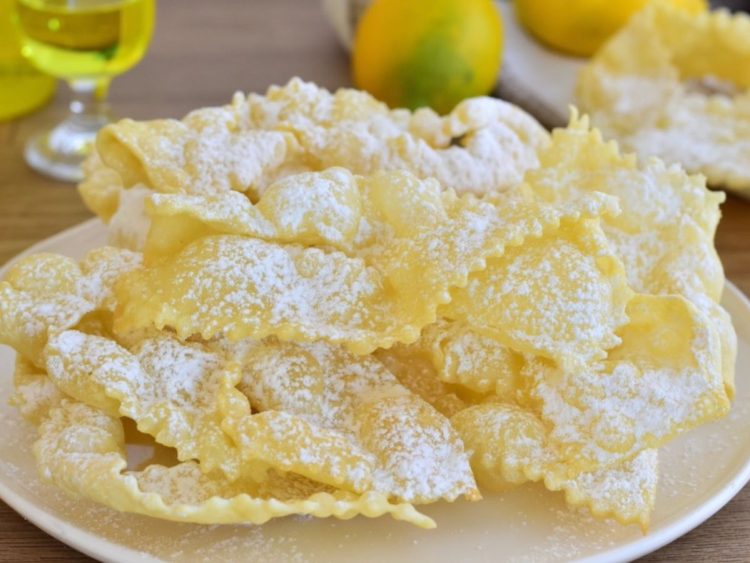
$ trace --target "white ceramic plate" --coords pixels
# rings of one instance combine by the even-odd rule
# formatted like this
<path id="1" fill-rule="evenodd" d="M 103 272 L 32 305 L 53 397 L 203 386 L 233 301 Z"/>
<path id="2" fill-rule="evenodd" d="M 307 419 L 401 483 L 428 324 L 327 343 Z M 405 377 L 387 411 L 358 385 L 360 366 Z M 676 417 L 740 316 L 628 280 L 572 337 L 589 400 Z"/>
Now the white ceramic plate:
<path id="1" fill-rule="evenodd" d="M 567 124 L 569 113 L 569 106 L 575 102 L 574 94 L 578 71 L 587 59 L 562 54 L 548 48 L 528 34 L 518 21 L 511 2 L 507 0 L 497 2 L 503 18 L 504 36 L 503 59 L 497 93 L 503 98 L 516 104 L 525 109 L 548 127 L 561 126 Z"/>
<path id="2" fill-rule="evenodd" d="M 204 526 L 172 523 L 134 515 L 122 514 L 81 499 L 72 499 L 39 481 L 30 450 L 36 431 L 7 406 L 0 406 L 0 497 L 37 526 L 75 548 L 101 560 L 124 562 L 164 560 L 195 561 L 411 561 L 508 561 L 525 562 L 575 560 L 606 562 L 630 560 L 663 546 L 701 523 L 729 501 L 750 478 L 750 303 L 733 285 L 728 285 L 723 301 L 733 318 L 739 337 L 738 379 L 736 403 L 728 419 L 696 430 L 663 448 L 659 494 L 650 533 L 644 536 L 637 527 L 592 520 L 588 515 L 567 510 L 559 494 L 550 493 L 537 486 L 527 486 L 503 495 L 490 495 L 480 503 L 439 503 L 422 509 L 437 521 L 438 529 L 427 531 L 386 518 L 374 520 L 361 517 L 348 521 L 322 520 L 294 517 L 273 521 L 263 526 Z M 28 251 L 55 251 L 79 258 L 90 248 L 103 244 L 106 235 L 100 222 L 90 221 L 38 244 Z M 10 394 L 13 352 L 0 345 L 0 405 L 5 405 Z"/>

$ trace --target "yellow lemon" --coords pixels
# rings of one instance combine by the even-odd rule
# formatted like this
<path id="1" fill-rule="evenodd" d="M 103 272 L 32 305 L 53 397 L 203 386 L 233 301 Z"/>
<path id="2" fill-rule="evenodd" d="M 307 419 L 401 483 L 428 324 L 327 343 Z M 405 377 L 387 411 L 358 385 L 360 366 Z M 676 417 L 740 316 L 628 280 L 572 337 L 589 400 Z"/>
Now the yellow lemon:
<path id="1" fill-rule="evenodd" d="M 429 106 L 442 113 L 448 112 L 460 101 L 465 98 L 489 93 L 494 86 L 500 66 L 502 42 L 502 26 L 499 13 L 491 0 L 376 0 L 363 15 L 356 32 L 352 59 L 355 85 L 394 107 L 414 108 Z"/>
<path id="2" fill-rule="evenodd" d="M 592 54 L 612 35 L 627 22 L 631 15 L 643 8 L 650 0 L 514 0 L 516 12 L 521 23 L 536 37 L 553 48 L 575 55 L 588 56 Z M 666 2 L 691 13 L 699 13 L 708 9 L 707 0 L 654 0 Z"/>

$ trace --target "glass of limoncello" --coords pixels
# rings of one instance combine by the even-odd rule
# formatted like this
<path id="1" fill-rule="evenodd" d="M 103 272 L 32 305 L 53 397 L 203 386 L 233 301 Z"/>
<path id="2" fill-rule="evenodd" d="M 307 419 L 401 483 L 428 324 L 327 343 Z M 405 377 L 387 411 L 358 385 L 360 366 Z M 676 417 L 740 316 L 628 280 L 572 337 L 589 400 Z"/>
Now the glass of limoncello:
<path id="1" fill-rule="evenodd" d="M 16 118 L 35 109 L 48 101 L 54 92 L 56 83 L 54 78 L 38 71 L 22 56 L 20 39 L 12 19 L 14 0 L 0 0 L 0 122 Z"/>
<path id="2" fill-rule="evenodd" d="M 28 164 L 35 170 L 64 181 L 79 181 L 82 176 L 80 165 L 91 149 L 98 131 L 110 121 L 107 94 L 112 78 L 128 70 L 140 61 L 145 53 L 153 31 L 155 11 L 154 0 L 16 0 L 16 21 L 21 34 L 23 55 L 43 72 L 66 81 L 74 93 L 69 116 L 55 127 L 32 138 L 26 146 L 25 157 Z"/>

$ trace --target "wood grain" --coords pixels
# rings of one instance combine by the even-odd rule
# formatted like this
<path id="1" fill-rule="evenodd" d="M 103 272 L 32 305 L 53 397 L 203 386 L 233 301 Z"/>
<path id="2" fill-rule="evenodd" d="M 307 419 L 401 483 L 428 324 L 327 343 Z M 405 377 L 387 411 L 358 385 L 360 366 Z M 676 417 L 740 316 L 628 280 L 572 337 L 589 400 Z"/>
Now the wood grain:
<path id="1" fill-rule="evenodd" d="M 226 103 L 234 90 L 263 91 L 272 83 L 284 83 L 294 74 L 331 88 L 349 85 L 348 61 L 323 17 L 318 1 L 268 0 L 164 0 L 159 3 L 156 33 L 146 59 L 136 68 L 114 82 L 111 101 L 116 115 L 138 118 L 177 117 L 196 107 Z M 30 171 L 23 163 L 22 150 L 28 136 L 57 120 L 64 114 L 67 96 L 62 86 L 54 103 L 38 113 L 0 126 L 0 264 L 33 243 L 90 217 L 72 186 L 50 181 Z M 750 488 L 746 487 L 737 497 L 709 521 L 677 541 L 644 559 L 650 562 L 714 561 L 738 562 L 750 560 Z M 37 529 L 0 501 L 0 561 L 86 561 L 90 560 Z M 729 278 L 750 295 L 750 203 L 731 196 L 723 208 L 724 217 L 717 234 L 717 245 Z"/>

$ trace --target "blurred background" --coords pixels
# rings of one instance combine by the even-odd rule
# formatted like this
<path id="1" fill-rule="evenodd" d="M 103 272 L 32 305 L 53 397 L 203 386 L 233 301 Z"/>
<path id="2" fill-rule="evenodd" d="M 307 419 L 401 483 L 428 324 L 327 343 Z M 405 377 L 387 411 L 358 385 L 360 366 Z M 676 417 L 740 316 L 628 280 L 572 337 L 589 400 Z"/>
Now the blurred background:
<path id="1" fill-rule="evenodd" d="M 332 89 L 353 85 L 367 90 L 393 106 L 415 107 L 426 104 L 444 113 L 463 98 L 498 91 L 521 104 L 550 126 L 561 123 L 560 115 L 552 118 L 532 100 L 524 104 L 528 87 L 517 96 L 515 68 L 500 73 L 501 55 L 507 68 L 515 55 L 508 27 L 518 28 L 564 64 L 589 55 L 647 0 L 604 2 L 597 0 L 516 0 L 514 11 L 509 1 L 471 0 L 382 0 L 370 10 L 372 0 L 211 0 L 161 0 L 154 20 L 155 0 L 0 0 L 0 183 L 7 181 L 8 163 L 18 160 L 18 147 L 26 147 L 26 160 L 39 170 L 47 168 L 41 135 L 66 117 L 71 100 L 78 105 L 78 113 L 84 116 L 62 133 L 79 143 L 91 142 L 93 132 L 110 118 L 178 117 L 197 107 L 226 103 L 235 90 L 264 92 L 269 85 L 284 83 L 295 75 Z M 691 11 L 705 9 L 706 0 L 661 0 Z M 716 0 L 711 5 L 747 11 L 750 0 Z M 64 170 L 52 175 L 74 181 L 76 175 Z M 415 38 L 427 39 L 428 48 L 418 51 Z M 445 80 L 445 76 L 473 76 L 473 80 Z M 18 60 L 18 44 L 24 44 L 25 59 Z M 44 73 L 30 77 L 33 62 Z M 497 5 L 503 9 L 504 25 L 497 16 Z M 73 70 L 90 74 L 83 81 Z M 107 97 L 109 78 L 116 77 Z M 409 64 L 403 64 L 404 53 L 409 53 Z M 78 94 L 62 85 L 66 80 Z M 21 106 L 36 108 L 30 113 Z M 110 107 L 99 103 L 106 98 Z"/>

